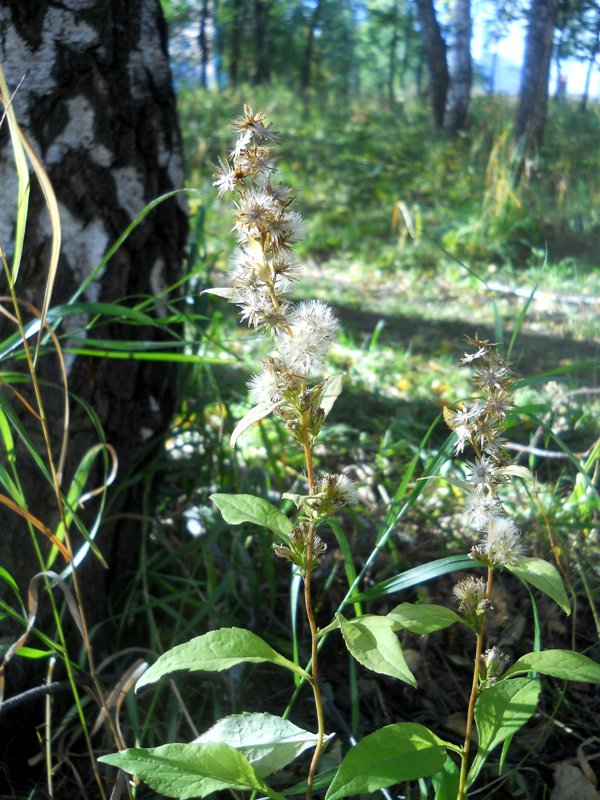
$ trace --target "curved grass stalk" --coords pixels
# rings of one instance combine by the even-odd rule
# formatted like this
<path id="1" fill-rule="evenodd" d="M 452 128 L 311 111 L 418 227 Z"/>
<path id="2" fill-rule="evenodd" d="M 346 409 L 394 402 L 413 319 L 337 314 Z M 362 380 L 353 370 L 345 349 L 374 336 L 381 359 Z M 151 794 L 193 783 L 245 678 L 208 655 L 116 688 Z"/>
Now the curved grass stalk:
<path id="1" fill-rule="evenodd" d="M 59 471 L 55 462 L 49 427 L 33 356 L 26 336 L 20 306 L 5 257 L 3 260 L 19 331 L 22 337 L 23 347 L 37 407 L 37 414 L 43 435 L 54 494 L 64 537 L 68 560 L 73 561 L 74 553 L 61 492 Z M 82 626 L 82 636 L 91 678 L 99 701 L 106 713 L 110 729 L 117 747 L 121 747 L 122 743 L 110 714 L 97 674 L 86 618 L 81 588 L 77 573 L 74 568 L 72 576 L 74 590 Z M 77 690 L 73 670 L 68 657 L 59 615 L 55 614 L 61 643 L 65 649 L 65 657 L 64 661 L 86 742 L 86 746 L 96 781 L 102 800 L 106 798 L 103 783 L 98 771 L 93 748 Z M 58 349 L 59 357 L 62 363 L 62 355 Z"/>

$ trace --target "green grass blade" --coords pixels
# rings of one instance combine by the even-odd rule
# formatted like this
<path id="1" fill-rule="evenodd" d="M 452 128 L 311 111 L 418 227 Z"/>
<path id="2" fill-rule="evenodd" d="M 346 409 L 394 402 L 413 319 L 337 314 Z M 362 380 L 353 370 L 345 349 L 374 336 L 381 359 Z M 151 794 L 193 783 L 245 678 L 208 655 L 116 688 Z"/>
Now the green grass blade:
<path id="1" fill-rule="evenodd" d="M 334 519 L 330 519 L 327 523 L 331 529 L 335 536 L 341 551 L 349 586 L 350 587 L 356 584 L 357 578 L 357 574 L 351 547 L 345 534 L 339 523 Z M 362 609 L 359 601 L 353 603 L 356 616 L 358 617 L 362 616 Z"/>
<path id="2" fill-rule="evenodd" d="M 136 228 L 152 210 L 162 203 L 179 194 L 195 193 L 196 189 L 187 189 L 183 188 L 168 192 L 156 198 L 149 203 L 138 213 L 134 219 L 111 247 L 95 268 L 81 284 L 68 301 L 69 305 L 75 303 L 88 287 L 97 277 L 104 267 Z"/>
<path id="3" fill-rule="evenodd" d="M 362 601 L 371 600 L 406 590 L 451 572 L 459 570 L 472 570 L 480 566 L 467 555 L 460 554 L 444 557 L 413 568 L 380 582 L 363 592 L 352 596 L 353 601 Z"/>

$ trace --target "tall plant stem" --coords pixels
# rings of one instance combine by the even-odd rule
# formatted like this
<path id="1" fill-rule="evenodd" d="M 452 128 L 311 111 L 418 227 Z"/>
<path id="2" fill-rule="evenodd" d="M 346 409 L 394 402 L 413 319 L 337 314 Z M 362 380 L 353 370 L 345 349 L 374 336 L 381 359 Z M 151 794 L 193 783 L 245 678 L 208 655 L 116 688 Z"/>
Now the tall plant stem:
<path id="1" fill-rule="evenodd" d="M 479 678 L 481 661 L 486 623 L 485 616 L 477 632 L 476 648 L 474 664 L 472 685 L 469 700 L 462 757 L 457 800 L 464 800 L 465 796 L 467 775 L 468 767 L 475 706 L 479 691 Z M 488 567 L 487 581 L 485 598 L 490 602 L 492 590 L 493 572 L 491 567 Z"/>
<path id="2" fill-rule="evenodd" d="M 311 585 L 311 578 L 314 549 L 315 526 L 310 522 L 307 540 L 306 551 L 306 566 L 304 578 L 304 598 L 307 617 L 311 634 L 311 648 L 312 684 L 317 722 L 317 742 L 308 773 L 307 782 L 306 800 L 311 800 L 314 780 L 323 747 L 325 732 L 325 726 L 323 705 L 319 681 L 318 666 L 318 650 L 317 627 L 312 604 Z M 306 411 L 302 417 L 303 446 L 306 464 L 309 493 L 313 494 L 315 489 L 312 450 L 308 430 L 308 422 Z"/>

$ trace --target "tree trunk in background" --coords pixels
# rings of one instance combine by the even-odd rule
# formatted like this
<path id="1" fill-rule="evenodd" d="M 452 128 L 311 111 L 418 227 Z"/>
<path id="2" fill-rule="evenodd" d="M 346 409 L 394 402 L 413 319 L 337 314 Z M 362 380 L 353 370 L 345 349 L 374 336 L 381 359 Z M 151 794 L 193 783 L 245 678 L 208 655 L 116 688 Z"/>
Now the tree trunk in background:
<path id="1" fill-rule="evenodd" d="M 231 29 L 230 58 L 229 61 L 229 80 L 232 86 L 237 86 L 239 79 L 239 71 L 241 56 L 241 47 L 245 13 L 245 4 L 244 0 L 234 0 L 233 5 L 233 19 Z"/>
<path id="2" fill-rule="evenodd" d="M 404 90 L 406 86 L 406 79 L 409 67 L 410 57 L 410 52 L 413 29 L 412 5 L 407 5 L 405 11 L 404 42 L 399 82 L 401 90 Z"/>
<path id="3" fill-rule="evenodd" d="M 429 72 L 429 88 L 433 120 L 436 127 L 443 128 L 445 110 L 449 81 L 447 62 L 447 50 L 435 12 L 433 0 L 417 0 L 417 10 L 423 43 L 424 53 Z"/>
<path id="4" fill-rule="evenodd" d="M 267 0 L 254 0 L 254 37 L 255 67 L 253 79 L 254 86 L 269 82 L 270 77 L 270 55 L 268 47 L 269 39 L 269 14 L 271 3 Z"/>
<path id="5" fill-rule="evenodd" d="M 498 57 L 498 53 L 499 37 L 494 37 L 492 40 L 492 55 L 490 65 L 490 72 L 489 74 L 487 91 L 489 95 L 493 95 L 495 91 L 495 86 Z"/>
<path id="6" fill-rule="evenodd" d="M 210 39 L 209 32 L 211 23 L 210 4 L 210 0 L 202 0 L 200 12 L 199 32 L 198 41 L 200 53 L 200 84 L 204 89 L 208 88 L 208 66 L 211 54 Z"/>
<path id="7" fill-rule="evenodd" d="M 547 109 L 549 74 L 552 47 L 558 7 L 558 0 L 532 0 L 529 15 L 529 21 L 524 60 L 521 77 L 521 85 L 515 120 L 515 139 L 523 143 L 523 154 L 529 152 L 532 147 L 539 147 L 542 141 Z"/>
<path id="8" fill-rule="evenodd" d="M 470 0 L 455 0 L 452 19 L 453 43 L 450 52 L 450 86 L 448 100 L 448 107 L 444 122 L 446 130 L 452 135 L 464 129 L 467 123 L 471 92 L 472 76 L 471 41 L 472 31 L 471 4 Z"/>
<path id="9" fill-rule="evenodd" d="M 590 53 L 583 92 L 580 104 L 580 110 L 583 114 L 586 112 L 591 78 L 598 54 L 600 51 L 600 10 L 599 10 L 596 21 L 594 45 L 593 45 Z"/>
<path id="10" fill-rule="evenodd" d="M 184 183 L 182 150 L 166 47 L 166 28 L 158 0 L 4 0 L 0 8 L 0 55 L 11 92 L 25 76 L 13 103 L 16 115 L 44 164 L 57 195 L 62 225 L 62 250 L 52 303 L 64 303 L 96 266 L 111 245 L 150 200 Z M 80 568 L 90 625 L 107 619 L 107 602 L 113 587 L 122 588 L 137 561 L 142 526 L 131 519 L 142 511 L 143 486 L 119 484 L 152 453 L 148 443 L 165 431 L 175 405 L 175 368 L 165 363 L 75 357 L 69 364 L 69 390 L 93 408 L 119 457 L 118 488 L 109 490 L 115 521 L 104 524 L 96 541 L 110 568 L 105 571 L 90 553 Z M 81 300 L 109 302 L 149 294 L 158 297 L 180 277 L 187 231 L 187 217 L 182 200 L 170 199 L 149 214 L 89 286 Z M 49 255 L 49 225 L 40 192 L 33 187 L 25 244 L 25 253 L 17 286 L 19 297 L 41 307 Z M 26 525 L 3 507 L 0 511 L 2 530 L 1 566 L 14 576 L 26 597 L 27 584 L 39 568 Z M 15 216 L 15 172 L 5 124 L 0 145 L 0 242 L 9 251 Z M 52 527 L 56 523 L 53 495 L 33 464 L 25 459 L 19 467 L 29 510 Z M 75 465 L 99 438 L 81 404 L 72 401 L 69 452 L 63 485 L 69 487 Z M 6 746 L 2 759 L 11 765 L 33 754 L 20 741 L 10 747 L 16 731 L 15 714 L 8 714 L 0 738 Z M 102 327 L 102 338 L 156 339 L 158 330 L 110 325 Z M 59 392 L 46 390 L 45 400 L 52 433 L 59 437 L 63 414 Z M 14 659 L 7 670 L 7 697 L 19 686 L 18 668 L 26 659 Z M 49 356 L 40 361 L 40 376 L 56 383 L 55 359 Z M 103 638 L 93 638 L 100 661 Z M 49 608 L 45 592 L 40 593 L 41 609 Z M 43 719 L 43 705 L 37 702 L 35 712 Z M 39 434 L 38 426 L 31 425 L 33 437 Z M 112 633 L 105 625 L 105 643 Z M 77 548 L 83 543 L 75 532 Z M 132 517 L 118 517 L 123 510 Z"/>
<path id="11" fill-rule="evenodd" d="M 314 41 L 315 33 L 320 17 L 322 5 L 321 0 L 317 0 L 309 22 L 300 77 L 300 88 L 302 93 L 306 93 L 312 84 L 311 77 L 313 63 L 314 49 Z"/>
<path id="12" fill-rule="evenodd" d="M 398 0 L 394 0 L 392 11 L 392 20 L 389 50 L 388 85 L 388 96 L 390 101 L 393 102 L 395 98 L 395 85 L 397 69 L 398 55 L 398 42 L 399 38 L 398 27 L 398 19 L 399 15 Z"/>

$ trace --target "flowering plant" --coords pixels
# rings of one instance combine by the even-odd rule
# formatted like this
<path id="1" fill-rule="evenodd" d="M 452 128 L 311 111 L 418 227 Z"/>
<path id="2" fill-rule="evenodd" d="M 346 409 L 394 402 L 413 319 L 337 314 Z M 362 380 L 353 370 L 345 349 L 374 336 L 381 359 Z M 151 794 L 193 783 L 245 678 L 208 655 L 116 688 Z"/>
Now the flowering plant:
<path id="1" fill-rule="evenodd" d="M 470 555 L 473 568 L 487 570 L 487 577 L 471 576 L 458 581 L 453 593 L 459 612 L 441 605 L 401 603 L 384 615 L 362 614 L 347 620 L 339 611 L 326 627 L 317 627 L 311 589 L 313 573 L 326 547 L 316 529 L 358 496 L 355 484 L 343 473 L 316 475 L 313 456 L 315 442 L 342 386 L 341 376 L 322 377 L 328 353 L 339 327 L 331 308 L 321 301 L 290 302 L 287 292 L 301 270 L 293 249 L 302 228 L 289 188 L 274 185 L 271 148 L 279 139 L 262 112 L 246 107 L 234 126 L 239 138 L 227 162 L 220 161 L 215 184 L 220 194 L 235 193 L 234 226 L 238 240 L 228 287 L 208 290 L 239 306 L 242 321 L 273 338 L 273 350 L 248 386 L 254 405 L 234 429 L 232 443 L 251 425 L 273 413 L 281 419 L 291 439 L 303 452 L 306 474 L 306 495 L 287 495 L 297 509 L 294 520 L 263 499 L 249 495 L 213 494 L 212 499 L 228 523 L 262 525 L 274 534 L 274 554 L 291 562 L 304 587 L 304 601 L 311 642 L 309 663 L 303 666 L 279 652 L 253 632 L 237 627 L 210 631 L 164 653 L 137 681 L 136 691 L 176 671 L 222 671 L 244 662 L 265 662 L 290 671 L 298 687 L 308 683 L 313 694 L 317 733 L 296 726 L 287 717 L 261 713 L 236 714 L 222 719 L 193 742 L 144 749 L 135 747 L 101 759 L 141 778 L 157 791 L 178 798 L 202 797 L 223 788 L 248 790 L 281 800 L 281 792 L 265 781 L 307 750 L 313 751 L 305 783 L 285 789 L 286 796 L 303 795 L 309 800 L 315 790 L 326 790 L 326 800 L 370 793 L 403 782 L 428 778 L 437 798 L 464 798 L 493 749 L 510 738 L 535 712 L 540 690 L 540 675 L 600 683 L 600 667 L 584 655 L 564 650 L 530 652 L 511 665 L 495 645 L 486 647 L 486 626 L 493 609 L 494 576 L 500 568 L 510 571 L 525 584 L 543 591 L 568 614 L 570 605 L 557 569 L 546 561 L 526 556 L 520 533 L 502 502 L 502 486 L 514 479 L 532 480 L 528 470 L 510 464 L 501 436 L 511 405 L 512 372 L 490 342 L 474 337 L 462 362 L 474 366 L 478 398 L 458 411 L 445 410 L 445 419 L 455 436 L 455 452 L 460 456 L 468 445 L 474 451 L 466 482 L 448 478 L 466 495 L 467 518 L 477 538 Z M 473 676 L 463 745 L 447 741 L 418 722 L 397 722 L 376 730 L 351 746 L 334 772 L 318 774 L 319 760 L 329 741 L 319 673 L 319 650 L 329 635 L 339 635 L 350 654 L 366 668 L 417 686 L 396 634 L 400 631 L 426 634 L 460 624 L 475 634 Z M 471 760 L 472 726 L 478 729 L 477 753 Z M 351 589 L 346 604 L 354 601 Z"/>

